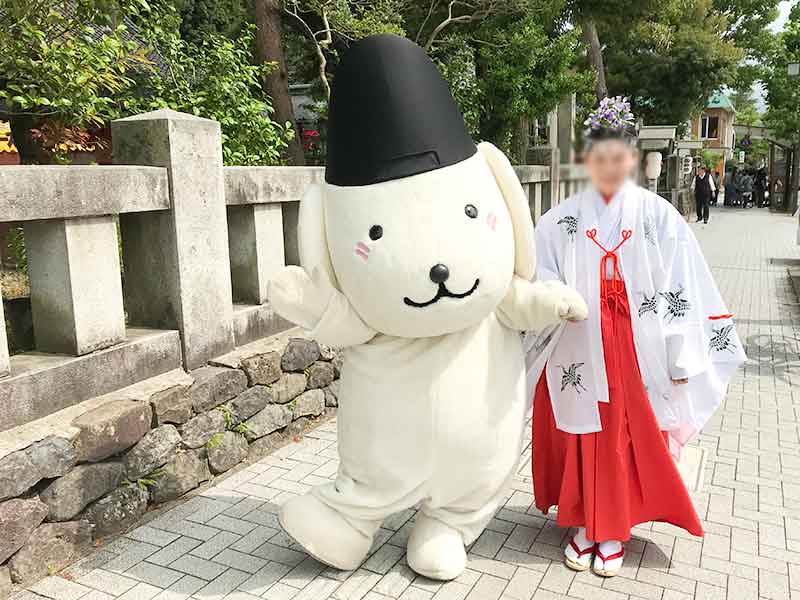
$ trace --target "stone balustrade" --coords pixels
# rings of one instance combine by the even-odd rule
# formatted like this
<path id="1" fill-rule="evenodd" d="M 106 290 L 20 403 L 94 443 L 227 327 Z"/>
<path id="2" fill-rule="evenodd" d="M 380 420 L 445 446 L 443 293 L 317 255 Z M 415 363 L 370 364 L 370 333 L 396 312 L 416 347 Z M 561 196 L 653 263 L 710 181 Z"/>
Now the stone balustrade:
<path id="1" fill-rule="evenodd" d="M 31 285 L 31 307 L 36 351 L 10 356 L 0 302 L 0 432 L 176 368 L 195 369 L 241 345 L 289 328 L 266 303 L 267 281 L 282 265 L 298 263 L 296 227 L 299 202 L 308 186 L 323 179 L 322 167 L 223 167 L 219 123 L 166 109 L 114 121 L 112 127 L 114 166 L 0 166 L 0 222 L 23 223 Z M 557 187 L 552 184 L 550 167 L 522 166 L 516 170 L 529 197 L 534 220 L 580 185 L 585 176 L 573 166 L 561 166 Z"/>

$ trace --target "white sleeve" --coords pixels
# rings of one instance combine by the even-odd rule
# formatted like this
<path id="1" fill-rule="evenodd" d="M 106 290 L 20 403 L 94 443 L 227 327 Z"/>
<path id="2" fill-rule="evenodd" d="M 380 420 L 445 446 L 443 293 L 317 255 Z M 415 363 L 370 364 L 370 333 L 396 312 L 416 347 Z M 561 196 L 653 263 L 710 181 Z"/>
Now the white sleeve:
<path id="1" fill-rule="evenodd" d="M 558 231 L 558 229 L 553 227 L 552 218 L 548 218 L 537 227 L 535 233 L 537 261 L 536 279 L 540 281 L 560 280 L 563 281 L 557 259 L 557 255 L 555 245 L 557 237 L 552 234 L 553 230 Z"/>
<path id="2" fill-rule="evenodd" d="M 691 231 L 680 216 L 667 219 L 667 231 L 661 241 L 661 252 L 667 261 L 667 270 L 660 294 L 667 312 L 664 330 L 667 355 L 667 365 L 671 379 L 681 379 L 691 377 L 705 371 L 708 367 L 707 343 L 705 339 L 699 285 L 709 285 L 709 282 L 701 282 L 696 273 L 696 254 L 699 249 Z"/>
<path id="3" fill-rule="evenodd" d="M 709 178 L 710 188 L 712 192 L 716 191 L 716 185 L 713 177 L 711 177 Z"/>

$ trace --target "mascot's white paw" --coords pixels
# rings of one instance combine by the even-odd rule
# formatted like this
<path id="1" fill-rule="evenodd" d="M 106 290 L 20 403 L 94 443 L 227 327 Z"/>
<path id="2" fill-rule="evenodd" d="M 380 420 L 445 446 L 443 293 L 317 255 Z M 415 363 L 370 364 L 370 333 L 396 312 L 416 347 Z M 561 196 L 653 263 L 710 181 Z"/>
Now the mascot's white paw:
<path id="1" fill-rule="evenodd" d="M 310 494 L 304 495 L 287 501 L 282 507 L 279 514 L 279 521 L 284 530 L 310 554 L 319 561 L 342 570 L 355 570 L 365 558 L 371 546 L 372 539 L 363 534 L 350 525 L 340 514 Z"/>
<path id="2" fill-rule="evenodd" d="M 458 531 L 437 520 L 420 513 L 408 541 L 407 550 L 407 560 L 410 567 L 419 574 L 432 579 L 448 581 L 456 578 L 466 569 L 466 553 L 462 536 Z"/>
<path id="3" fill-rule="evenodd" d="M 576 321 L 585 320 L 588 316 L 588 307 L 584 299 L 578 292 L 558 281 L 547 281 L 545 283 L 551 292 L 553 299 L 558 304 L 558 314 L 562 319 Z"/>

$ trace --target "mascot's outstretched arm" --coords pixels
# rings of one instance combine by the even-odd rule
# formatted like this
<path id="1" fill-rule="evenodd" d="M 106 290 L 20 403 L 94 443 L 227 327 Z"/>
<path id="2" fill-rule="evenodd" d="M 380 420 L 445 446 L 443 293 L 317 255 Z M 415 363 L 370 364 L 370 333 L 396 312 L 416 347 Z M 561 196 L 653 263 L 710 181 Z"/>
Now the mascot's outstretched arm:
<path id="1" fill-rule="evenodd" d="M 540 330 L 558 323 L 562 320 L 584 320 L 588 315 L 588 307 L 580 294 L 558 281 L 529 281 L 514 275 L 506 296 L 497 309 L 497 315 L 501 322 L 511 329 L 524 330 Z"/>
<path id="2" fill-rule="evenodd" d="M 311 337 L 326 345 L 342 348 L 366 343 L 377 333 L 367 326 L 354 310 L 343 294 L 334 288 L 321 268 L 314 268 L 311 277 L 302 267 L 288 266 L 283 269 L 270 281 L 269 292 L 269 300 L 276 312 L 286 319 L 308 330 Z"/>

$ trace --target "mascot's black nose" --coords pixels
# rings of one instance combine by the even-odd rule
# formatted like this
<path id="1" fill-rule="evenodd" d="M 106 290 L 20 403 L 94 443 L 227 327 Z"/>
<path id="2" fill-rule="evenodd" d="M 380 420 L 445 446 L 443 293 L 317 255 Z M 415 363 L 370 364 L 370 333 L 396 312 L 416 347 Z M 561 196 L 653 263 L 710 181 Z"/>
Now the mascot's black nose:
<path id="1" fill-rule="evenodd" d="M 445 282 L 449 277 L 449 270 L 447 266 L 441 263 L 433 266 L 430 271 L 429 276 L 432 281 L 437 284 L 441 284 Z"/>

